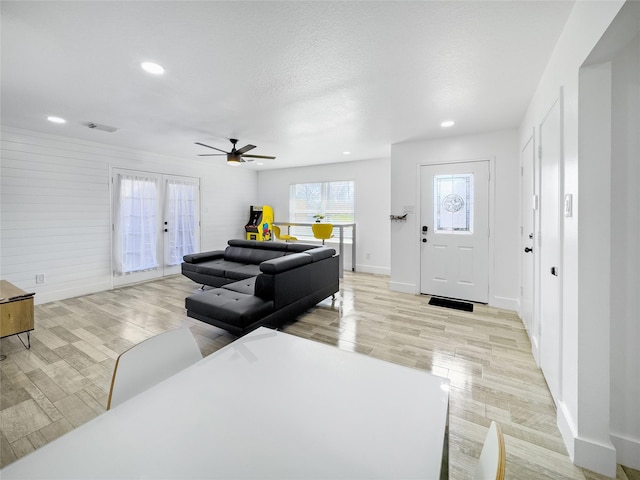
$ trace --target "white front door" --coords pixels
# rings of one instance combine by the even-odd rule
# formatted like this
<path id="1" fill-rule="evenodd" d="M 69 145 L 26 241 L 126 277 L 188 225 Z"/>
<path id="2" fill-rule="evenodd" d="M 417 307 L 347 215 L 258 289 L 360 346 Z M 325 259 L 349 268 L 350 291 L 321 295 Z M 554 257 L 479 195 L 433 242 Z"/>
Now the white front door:
<path id="1" fill-rule="evenodd" d="M 560 390 L 562 329 L 561 325 L 561 278 L 560 265 L 561 261 L 560 242 L 560 213 L 561 209 L 560 194 L 561 130 L 561 107 L 559 99 L 553 106 L 543 121 L 539 128 L 540 142 L 540 242 L 539 246 L 540 262 L 540 365 L 551 393 L 555 400 L 559 399 Z"/>
<path id="2" fill-rule="evenodd" d="M 112 178 L 113 188 L 113 286 L 117 286 L 159 278 L 166 275 L 179 273 L 183 255 L 199 251 L 199 180 L 195 178 L 172 176 L 146 172 L 114 169 Z"/>
<path id="3" fill-rule="evenodd" d="M 488 303 L 489 229 L 488 213 L 489 209 L 489 161 L 469 162 L 421 166 L 421 264 L 420 293 L 484 303 Z"/>

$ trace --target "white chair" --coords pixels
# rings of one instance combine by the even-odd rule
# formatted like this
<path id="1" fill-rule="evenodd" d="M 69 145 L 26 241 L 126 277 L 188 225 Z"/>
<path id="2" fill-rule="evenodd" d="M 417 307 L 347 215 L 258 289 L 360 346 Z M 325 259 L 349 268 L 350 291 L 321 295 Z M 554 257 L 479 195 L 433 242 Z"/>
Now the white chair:
<path id="1" fill-rule="evenodd" d="M 189 328 L 185 327 L 165 332 L 149 338 L 125 351 L 117 359 L 113 374 L 107 406 L 107 410 L 118 405 L 202 359 L 202 354 Z"/>
<path id="2" fill-rule="evenodd" d="M 496 422 L 492 421 L 483 446 L 478 463 L 476 467 L 474 478 L 476 480 L 503 480 L 505 477 L 506 455 L 504 439 L 500 426 Z"/>

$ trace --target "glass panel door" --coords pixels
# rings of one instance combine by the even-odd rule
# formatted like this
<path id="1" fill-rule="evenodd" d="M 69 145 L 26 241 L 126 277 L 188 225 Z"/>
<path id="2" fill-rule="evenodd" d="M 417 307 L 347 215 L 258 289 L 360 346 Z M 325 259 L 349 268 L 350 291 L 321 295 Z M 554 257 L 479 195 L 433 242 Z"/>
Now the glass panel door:
<path id="1" fill-rule="evenodd" d="M 164 225 L 165 275 L 180 273 L 180 268 L 184 255 L 199 252 L 200 227 L 199 214 L 199 180 L 194 178 L 170 176 L 165 176 L 165 208 Z"/>
<path id="2" fill-rule="evenodd" d="M 194 178 L 173 176 L 143 172 L 113 169 L 113 270 L 114 286 L 118 286 L 152 279 L 179 273 L 183 255 L 199 251 L 200 224 L 199 215 L 199 180 Z"/>

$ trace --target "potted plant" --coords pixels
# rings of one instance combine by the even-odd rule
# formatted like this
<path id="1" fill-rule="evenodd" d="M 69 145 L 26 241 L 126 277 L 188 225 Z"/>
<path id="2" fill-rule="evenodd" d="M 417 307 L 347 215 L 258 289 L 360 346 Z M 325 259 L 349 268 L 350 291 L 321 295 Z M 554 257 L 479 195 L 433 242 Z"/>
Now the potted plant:
<path id="1" fill-rule="evenodd" d="M 325 217 L 325 215 L 320 214 L 316 214 L 312 217 L 314 218 L 316 223 L 320 223 L 322 219 L 326 218 Z"/>

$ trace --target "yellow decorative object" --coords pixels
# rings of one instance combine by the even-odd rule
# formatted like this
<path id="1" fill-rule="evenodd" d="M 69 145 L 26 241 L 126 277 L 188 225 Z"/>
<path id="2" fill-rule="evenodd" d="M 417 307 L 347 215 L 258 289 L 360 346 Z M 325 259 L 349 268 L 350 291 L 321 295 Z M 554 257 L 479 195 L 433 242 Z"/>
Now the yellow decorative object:
<path id="1" fill-rule="evenodd" d="M 250 206 L 250 218 L 248 223 L 245 227 L 246 235 L 246 240 L 269 241 L 272 239 L 272 230 L 274 218 L 273 209 L 269 206 L 266 205 L 262 206 Z"/>

